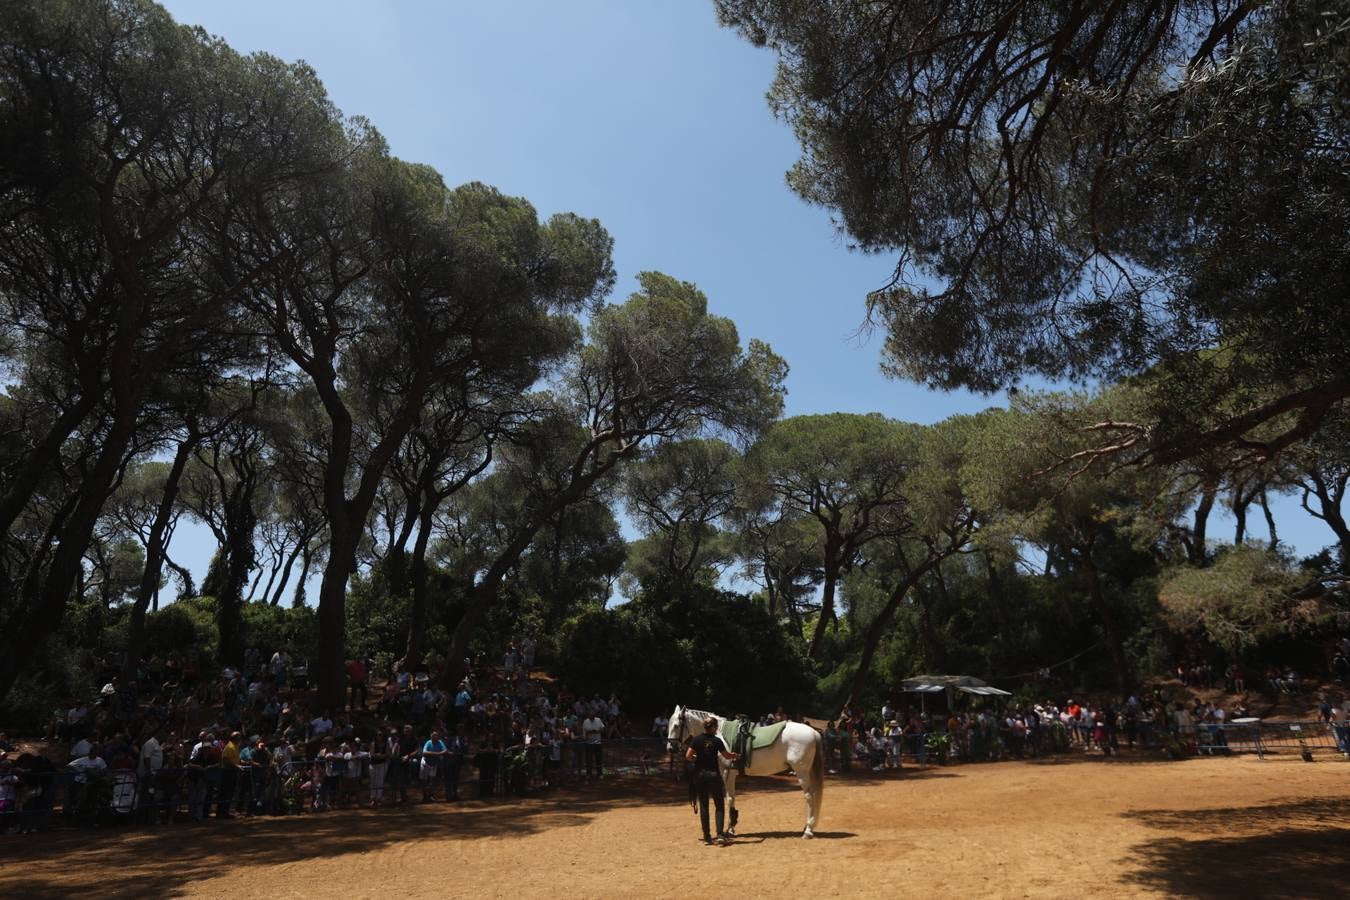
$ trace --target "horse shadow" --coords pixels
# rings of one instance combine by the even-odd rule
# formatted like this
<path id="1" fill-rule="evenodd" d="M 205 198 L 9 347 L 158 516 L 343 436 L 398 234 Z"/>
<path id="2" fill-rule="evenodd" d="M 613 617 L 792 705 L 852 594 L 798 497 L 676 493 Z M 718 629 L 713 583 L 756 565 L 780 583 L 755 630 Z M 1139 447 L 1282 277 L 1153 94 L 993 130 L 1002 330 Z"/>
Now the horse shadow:
<path id="1" fill-rule="evenodd" d="M 731 845 L 742 843 L 762 843 L 767 840 L 789 838 L 801 840 L 802 836 L 802 831 L 760 831 L 739 833 L 732 838 Z M 818 831 L 814 833 L 814 838 L 823 840 L 844 839 L 856 837 L 856 833 L 841 831 L 828 832 Z"/>

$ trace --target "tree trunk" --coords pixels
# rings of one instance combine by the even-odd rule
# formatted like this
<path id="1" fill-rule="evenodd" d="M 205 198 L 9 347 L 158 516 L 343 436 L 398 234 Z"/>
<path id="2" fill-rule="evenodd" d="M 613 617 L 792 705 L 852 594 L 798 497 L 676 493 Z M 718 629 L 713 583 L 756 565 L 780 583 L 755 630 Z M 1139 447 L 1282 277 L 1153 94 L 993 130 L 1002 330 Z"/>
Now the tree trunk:
<path id="1" fill-rule="evenodd" d="M 263 566 L 257 566 L 257 574 L 253 579 L 250 585 L 248 592 L 243 598 L 244 603 L 252 602 L 256 595 L 261 584 L 265 572 Z M 272 576 L 268 581 L 268 585 L 264 592 L 265 596 L 270 590 L 271 582 L 275 577 L 276 568 L 272 568 Z"/>
<path id="2" fill-rule="evenodd" d="M 1276 523 L 1269 504 L 1266 488 L 1264 487 L 1260 490 L 1259 499 L 1268 528 L 1270 547 L 1273 549 L 1278 546 L 1279 540 Z"/>
<path id="3" fill-rule="evenodd" d="M 69 515 L 53 535 L 56 543 L 51 562 L 44 573 L 35 569 L 28 574 L 19 590 L 18 604 L 11 602 L 0 605 L 19 608 L 6 627 L 7 652 L 0 653 L 0 701 L 4 698 L 20 673 L 26 670 L 62 621 L 73 585 L 83 572 L 83 559 L 99 516 L 127 459 L 126 452 L 133 434 L 138 403 L 129 403 L 119 410 L 88 476 L 78 489 L 78 499 Z"/>
<path id="4" fill-rule="evenodd" d="M 839 571 L 832 554 L 833 546 L 827 541 L 826 552 L 826 560 L 820 612 L 808 650 L 808 659 L 818 659 L 826 627 L 834 616 L 834 606 L 836 587 Z"/>
<path id="5" fill-rule="evenodd" d="M 1107 639 L 1109 650 L 1119 686 L 1123 692 L 1129 692 L 1133 686 L 1133 678 L 1124 653 L 1122 638 L 1113 611 L 1105 598 L 1101 583 L 1100 573 L 1089 552 L 1083 554 L 1083 566 L 1088 577 L 1091 596 L 1101 619 Z"/>
<path id="6" fill-rule="evenodd" d="M 1207 559 L 1207 523 L 1215 501 L 1217 493 L 1215 489 L 1207 485 L 1202 492 L 1193 517 L 1192 538 L 1192 543 L 1189 549 L 1189 562 L 1194 565 L 1200 566 L 1204 564 Z"/>
<path id="7" fill-rule="evenodd" d="M 270 599 L 270 606 L 279 606 L 281 599 L 288 584 L 294 564 L 304 545 L 308 540 L 308 536 L 301 536 L 299 540 L 286 559 L 282 568 L 280 581 Z"/>
<path id="8" fill-rule="evenodd" d="M 930 557 L 901 581 L 892 592 L 885 605 L 865 630 L 861 657 L 851 683 L 849 693 L 844 705 L 846 707 L 852 706 L 860 697 L 867 678 L 876 648 L 892 621 L 895 611 L 908 593 L 938 560 Z"/>
<path id="9" fill-rule="evenodd" d="M 339 530 L 335 528 L 330 538 L 329 557 L 323 572 L 318 603 L 319 656 L 316 666 L 312 667 L 314 685 L 318 692 L 318 708 L 325 710 L 341 710 L 345 701 L 344 665 L 346 658 L 345 631 L 345 593 L 360 535 L 353 534 L 351 529 Z"/>
<path id="10" fill-rule="evenodd" d="M 146 543 L 146 561 L 138 591 L 129 619 L 126 656 L 127 666 L 125 677 L 130 678 L 143 652 L 144 626 L 147 608 L 157 596 L 160 585 L 165 554 L 165 536 L 177 496 L 181 477 L 196 443 L 190 430 L 188 439 L 180 443 L 165 481 L 164 490 Z"/>
<path id="11" fill-rule="evenodd" d="M 312 562 L 312 553 L 307 544 L 302 552 L 300 573 L 292 599 L 292 609 L 302 609 L 306 604 L 306 587 Z"/>
<path id="12" fill-rule="evenodd" d="M 436 509 L 440 500 L 433 492 L 419 512 L 418 531 L 414 546 L 410 570 L 411 592 L 409 608 L 409 627 L 405 655 L 405 669 L 410 669 L 420 663 L 423 651 L 422 636 L 425 628 L 429 589 L 429 574 L 426 559 L 426 554 Z"/>

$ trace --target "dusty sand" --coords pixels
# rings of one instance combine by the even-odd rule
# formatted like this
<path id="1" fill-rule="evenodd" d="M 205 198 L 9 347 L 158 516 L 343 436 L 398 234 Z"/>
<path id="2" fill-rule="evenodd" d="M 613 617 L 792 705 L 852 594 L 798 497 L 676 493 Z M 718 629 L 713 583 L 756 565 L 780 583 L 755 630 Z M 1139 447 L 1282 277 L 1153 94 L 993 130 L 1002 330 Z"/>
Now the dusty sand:
<path id="1" fill-rule="evenodd" d="M 141 896 L 328 897 L 655 897 L 724 891 L 728 885 L 792 881 L 792 896 L 993 897 L 1174 896 L 1227 897 L 1335 897 L 1350 892 L 1350 763 L 1326 755 L 1310 766 L 1293 758 L 1194 759 L 1180 762 L 1083 760 L 934 768 L 891 776 L 828 778 L 818 840 L 800 840 L 805 805 L 793 780 L 742 779 L 740 836 L 730 847 L 704 847 L 682 790 L 664 779 L 628 779 L 499 806 L 480 803 L 181 825 L 156 829 L 72 831 L 0 838 L 0 896 L 19 898 Z"/>

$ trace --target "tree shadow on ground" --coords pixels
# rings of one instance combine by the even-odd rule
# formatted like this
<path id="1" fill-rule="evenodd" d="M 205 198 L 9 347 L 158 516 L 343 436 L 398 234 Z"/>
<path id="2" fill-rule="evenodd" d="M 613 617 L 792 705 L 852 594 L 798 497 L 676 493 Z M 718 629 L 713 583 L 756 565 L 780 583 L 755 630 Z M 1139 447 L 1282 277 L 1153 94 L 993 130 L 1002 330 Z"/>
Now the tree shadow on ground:
<path id="1" fill-rule="evenodd" d="M 1152 828 L 1213 835 L 1195 838 L 1165 837 L 1136 845 L 1127 861 L 1135 867 L 1122 878 L 1128 884 L 1159 890 L 1171 896 L 1202 897 L 1254 896 L 1280 898 L 1344 895 L 1346 883 L 1350 881 L 1350 863 L 1345 852 L 1350 845 L 1350 813 L 1343 800 L 1316 797 L 1287 800 L 1249 808 L 1215 808 L 1196 810 L 1153 810 L 1125 814 Z"/>
<path id="2" fill-rule="evenodd" d="M 22 897 L 26 900 L 55 900 L 87 892 L 95 896 L 179 896 L 194 882 L 222 875 L 240 866 L 285 864 L 313 858 L 363 853 L 404 842 L 448 837 L 519 836 L 584 825 L 603 812 L 614 809 L 684 801 L 685 787 L 668 779 L 621 779 L 554 796 L 500 801 L 471 801 L 338 811 L 310 815 L 188 822 L 149 828 L 61 830 L 26 839 L 7 840 L 0 847 L 0 896 Z"/>

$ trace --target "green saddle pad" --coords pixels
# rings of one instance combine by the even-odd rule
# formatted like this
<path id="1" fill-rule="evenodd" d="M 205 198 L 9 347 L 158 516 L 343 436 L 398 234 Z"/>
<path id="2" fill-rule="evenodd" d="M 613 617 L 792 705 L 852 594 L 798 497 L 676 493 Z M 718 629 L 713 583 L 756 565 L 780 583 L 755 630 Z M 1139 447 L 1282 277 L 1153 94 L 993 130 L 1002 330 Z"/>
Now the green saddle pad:
<path id="1" fill-rule="evenodd" d="M 786 724 L 786 720 L 769 726 L 757 726 L 753 728 L 751 749 L 761 749 L 774 743 L 778 739 Z M 721 736 L 729 748 L 734 747 L 734 742 L 740 727 L 740 722 L 736 720 L 728 720 L 723 723 L 721 731 Z"/>

